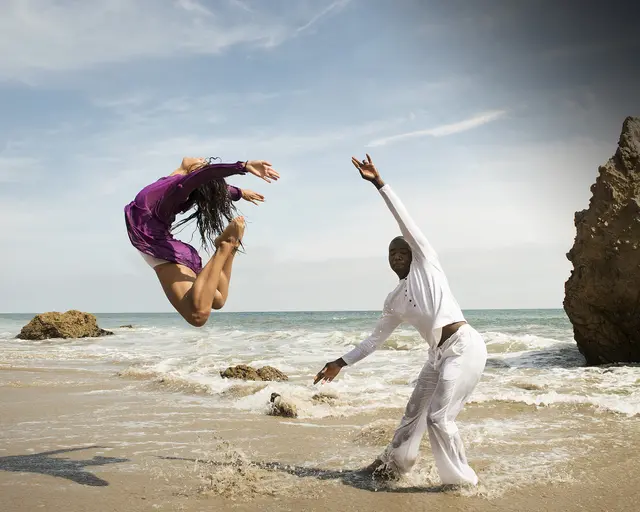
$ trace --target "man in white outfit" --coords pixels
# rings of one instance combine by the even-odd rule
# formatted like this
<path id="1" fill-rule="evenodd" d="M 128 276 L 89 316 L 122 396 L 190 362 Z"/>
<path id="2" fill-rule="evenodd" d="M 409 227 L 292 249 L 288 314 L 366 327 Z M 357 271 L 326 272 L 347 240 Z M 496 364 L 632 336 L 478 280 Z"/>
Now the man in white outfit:
<path id="1" fill-rule="evenodd" d="M 369 155 L 362 162 L 352 157 L 353 163 L 364 179 L 374 184 L 394 216 L 403 235 L 392 240 L 389 247 L 389 265 L 399 278 L 399 284 L 386 298 L 382 314 L 372 334 L 352 350 L 341 358 L 326 364 L 313 381 L 331 382 L 345 365 L 353 365 L 380 347 L 396 328 L 404 321 L 416 328 L 429 347 L 429 357 L 422 370 L 399 425 L 390 444 L 368 469 L 384 477 L 394 477 L 409 471 L 417 459 L 421 439 L 427 429 L 440 478 L 444 484 L 478 484 L 477 475 L 467 462 L 464 448 L 455 420 L 481 378 L 486 363 L 487 353 L 485 343 L 481 335 L 467 323 L 451 290 L 436 253 L 391 188 L 383 182 Z"/>

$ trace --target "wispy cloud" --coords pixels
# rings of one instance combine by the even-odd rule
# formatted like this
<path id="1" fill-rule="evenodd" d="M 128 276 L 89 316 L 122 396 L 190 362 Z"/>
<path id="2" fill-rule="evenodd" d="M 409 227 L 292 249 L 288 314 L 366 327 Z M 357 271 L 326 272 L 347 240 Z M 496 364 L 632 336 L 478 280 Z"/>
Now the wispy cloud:
<path id="1" fill-rule="evenodd" d="M 177 0 L 178 5 L 185 10 L 191 12 L 195 12 L 207 16 L 212 16 L 213 14 L 211 11 L 196 1 L 194 0 Z"/>
<path id="2" fill-rule="evenodd" d="M 275 108 L 280 104 L 286 104 L 294 99 L 307 95 L 309 91 L 302 89 L 240 92 L 234 91 L 227 91 L 215 94 L 193 95 L 170 95 L 158 93 L 135 92 L 128 94 L 96 97 L 90 100 L 93 105 L 99 109 L 99 115 L 107 114 L 118 132 L 146 136 L 165 133 L 164 126 L 181 126 L 190 127 L 197 133 L 209 133 L 222 123 L 226 123 L 225 132 L 233 131 L 234 118 L 245 115 L 251 115 L 251 109 L 262 108 Z"/>
<path id="3" fill-rule="evenodd" d="M 174 2 L 157 2 L 153 0 L 104 0 L 99 6 L 67 0 L 52 2 L 48 0 L 2 0 L 0 6 L 0 79 L 33 82 L 42 72 L 71 71 L 147 58 L 166 58 L 189 54 L 214 55 L 236 46 L 248 46 L 256 48 L 274 48 L 315 24 L 326 15 L 343 7 L 348 0 L 334 1 L 317 14 L 313 14 L 312 5 L 308 3 L 294 13 L 285 3 L 265 11 L 256 11 L 239 0 L 206 5 L 195 0 L 178 0 Z M 309 21 L 300 28 L 300 22 L 311 17 Z"/>
<path id="4" fill-rule="evenodd" d="M 40 168 L 41 163 L 38 159 L 24 156 L 11 157 L 1 156 L 0 154 L 0 183 L 8 184 L 9 183 L 23 183 L 31 180 Z"/>
<path id="5" fill-rule="evenodd" d="M 374 147 L 383 146 L 404 140 L 428 136 L 437 137 L 441 137 L 463 132 L 473 129 L 496 120 L 504 116 L 507 111 L 501 110 L 482 113 L 468 119 L 454 123 L 443 125 L 437 127 L 424 130 L 418 130 L 399 134 L 382 138 L 376 139 L 368 143 L 366 147 Z"/>
<path id="6" fill-rule="evenodd" d="M 316 129 L 293 131 L 284 127 L 275 131 L 269 126 L 258 127 L 248 130 L 230 131 L 227 124 L 205 130 L 194 130 L 177 136 L 170 131 L 159 134 L 149 134 L 145 128 L 146 124 L 126 126 L 127 122 L 96 135 L 90 146 L 92 155 L 108 154 L 117 148 L 118 153 L 128 164 L 121 172 L 112 172 L 107 179 L 122 180 L 129 171 L 129 166 L 153 169 L 153 163 L 177 160 L 184 155 L 202 155 L 214 148 L 223 148 L 225 155 L 238 155 L 238 158 L 251 157 L 247 153 L 248 148 L 254 154 L 263 154 L 275 161 L 292 161 L 303 155 L 308 155 L 320 152 L 325 153 L 332 147 L 359 145 L 372 136 L 390 129 L 397 128 L 407 120 L 403 118 L 378 121 L 370 121 L 357 124 Z M 167 124 L 160 120 L 155 124 Z"/>
<path id="7" fill-rule="evenodd" d="M 306 31 L 314 25 L 324 17 L 331 13 L 333 11 L 339 10 L 345 7 L 351 0 L 337 0 L 332 3 L 318 13 L 314 16 L 305 24 L 297 28 L 295 32 L 300 33 Z"/>
<path id="8" fill-rule="evenodd" d="M 230 0 L 231 4 L 235 5 L 236 6 L 242 10 L 249 13 L 253 13 L 257 12 L 253 9 L 251 7 L 241 0 Z"/>

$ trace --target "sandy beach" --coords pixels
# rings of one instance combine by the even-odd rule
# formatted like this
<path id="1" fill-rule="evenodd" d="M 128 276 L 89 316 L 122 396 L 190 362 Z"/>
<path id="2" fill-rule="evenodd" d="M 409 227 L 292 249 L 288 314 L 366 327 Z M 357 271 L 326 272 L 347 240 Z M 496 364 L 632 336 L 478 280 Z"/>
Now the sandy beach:
<path id="1" fill-rule="evenodd" d="M 401 482 L 381 485 L 356 473 L 385 445 L 402 410 L 396 409 L 356 417 L 307 420 L 250 415 L 207 406 L 207 396 L 194 390 L 171 389 L 160 382 L 141 381 L 87 370 L 22 368 L 3 365 L 0 371 L 0 395 L 3 406 L 0 421 L 0 509 L 4 512 L 44 510 L 86 511 L 313 510 L 487 510 L 635 511 L 640 493 L 640 424 L 632 419 L 621 420 L 616 414 L 595 413 L 587 407 L 565 405 L 539 408 L 522 404 L 485 403 L 468 405 L 459 420 L 462 432 L 467 418 L 512 419 L 546 418 L 548 428 L 537 433 L 535 450 L 525 435 L 520 446 L 495 444 L 481 451 L 475 448 L 483 442 L 466 438 L 470 460 L 482 480 L 477 489 L 443 489 L 439 485 L 425 438 L 422 456 L 413 474 Z M 529 453 L 550 451 L 561 430 L 567 429 L 567 416 L 575 419 L 575 435 L 564 446 L 568 455 L 544 472 L 515 480 L 493 468 L 490 454 Z"/>

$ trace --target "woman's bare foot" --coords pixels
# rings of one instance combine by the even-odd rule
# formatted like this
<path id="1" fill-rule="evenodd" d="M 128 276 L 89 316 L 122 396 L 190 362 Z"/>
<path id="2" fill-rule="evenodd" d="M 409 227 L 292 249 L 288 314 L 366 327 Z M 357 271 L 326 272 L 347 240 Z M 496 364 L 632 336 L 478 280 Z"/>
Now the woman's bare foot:
<path id="1" fill-rule="evenodd" d="M 214 240 L 214 245 L 218 249 L 223 241 L 231 244 L 237 248 L 242 240 L 244 234 L 245 226 L 244 217 L 236 217 L 229 223 L 221 234 Z"/>

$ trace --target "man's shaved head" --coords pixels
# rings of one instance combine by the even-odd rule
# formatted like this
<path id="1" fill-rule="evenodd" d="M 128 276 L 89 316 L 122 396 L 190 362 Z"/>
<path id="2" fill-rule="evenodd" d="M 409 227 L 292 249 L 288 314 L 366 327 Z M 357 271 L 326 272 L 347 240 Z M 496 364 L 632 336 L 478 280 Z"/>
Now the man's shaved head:
<path id="1" fill-rule="evenodd" d="M 398 275 L 400 279 L 404 279 L 408 275 L 412 259 L 412 254 L 410 246 L 402 236 L 397 236 L 389 243 L 389 263 L 393 271 Z"/>

